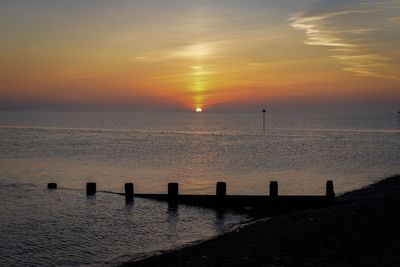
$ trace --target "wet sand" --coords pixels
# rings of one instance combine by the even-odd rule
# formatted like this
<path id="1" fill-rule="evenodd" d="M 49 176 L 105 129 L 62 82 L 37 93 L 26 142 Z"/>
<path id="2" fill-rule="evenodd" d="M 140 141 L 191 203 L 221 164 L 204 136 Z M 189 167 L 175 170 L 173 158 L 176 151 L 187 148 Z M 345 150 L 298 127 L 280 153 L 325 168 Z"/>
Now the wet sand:
<path id="1" fill-rule="evenodd" d="M 332 207 L 308 210 L 273 217 L 267 220 L 261 220 L 238 230 L 192 246 L 155 256 L 139 261 L 126 263 L 122 266 L 400 266 L 400 176 L 396 176 L 384 180 L 362 189 L 347 193 L 337 198 L 336 205 Z"/>

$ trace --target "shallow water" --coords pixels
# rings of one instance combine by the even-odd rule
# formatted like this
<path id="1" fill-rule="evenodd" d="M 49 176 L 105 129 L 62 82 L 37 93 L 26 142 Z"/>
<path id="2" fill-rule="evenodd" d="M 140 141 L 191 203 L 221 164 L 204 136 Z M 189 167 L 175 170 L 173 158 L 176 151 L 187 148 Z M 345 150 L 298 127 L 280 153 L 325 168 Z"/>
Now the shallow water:
<path id="1" fill-rule="evenodd" d="M 0 265 L 55 265 L 72 266 L 113 264 L 160 249 L 165 249 L 212 236 L 230 229 L 244 218 L 233 214 L 222 216 L 206 209 L 181 206 L 176 210 L 169 209 L 166 203 L 137 199 L 133 205 L 126 205 L 122 196 L 100 193 L 94 198 L 86 198 L 83 190 L 86 182 L 97 182 L 99 190 L 122 192 L 124 182 L 135 182 L 135 192 L 164 193 L 168 182 L 179 182 L 181 193 L 214 194 L 216 181 L 226 181 L 228 194 L 267 194 L 268 180 L 278 180 L 281 194 L 324 194 L 325 180 L 333 178 L 337 192 L 349 191 L 390 175 L 400 173 L 400 132 L 396 127 L 396 114 L 323 115 L 303 114 L 267 114 L 267 132 L 262 132 L 260 114 L 123 113 L 25 112 L 0 112 L 0 209 L 2 215 L 0 219 Z M 46 182 L 57 182 L 62 189 L 52 192 L 45 190 Z"/>
<path id="2" fill-rule="evenodd" d="M 30 184 L 22 184 L 2 183 L 1 188 L 0 249 L 0 266 L 95 266 L 112 265 L 143 256 L 155 251 L 169 249 L 201 239 L 209 238 L 227 231 L 240 221 L 241 217 L 229 213 L 219 214 L 206 209 L 183 206 L 172 208 L 165 203 L 141 199 L 136 199 L 133 204 L 126 204 L 123 196 L 101 193 L 97 193 L 96 196 L 87 198 L 83 190 L 67 190 L 63 189 L 52 191 Z"/>

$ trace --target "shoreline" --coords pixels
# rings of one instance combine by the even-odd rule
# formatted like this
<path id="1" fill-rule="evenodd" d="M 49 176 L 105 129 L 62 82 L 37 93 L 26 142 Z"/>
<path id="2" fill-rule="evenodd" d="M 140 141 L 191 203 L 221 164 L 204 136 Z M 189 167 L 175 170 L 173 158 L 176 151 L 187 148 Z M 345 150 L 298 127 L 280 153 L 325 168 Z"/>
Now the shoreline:
<path id="1" fill-rule="evenodd" d="M 120 265 L 125 267 L 132 266 L 350 266 L 392 266 L 400 264 L 400 210 L 397 203 L 400 203 L 400 174 L 384 179 L 363 188 L 346 193 L 337 197 L 335 205 L 331 207 L 305 210 L 271 217 L 267 220 L 263 219 L 244 226 L 240 226 L 235 230 L 211 239 L 149 257 L 144 259 L 127 262 Z"/>

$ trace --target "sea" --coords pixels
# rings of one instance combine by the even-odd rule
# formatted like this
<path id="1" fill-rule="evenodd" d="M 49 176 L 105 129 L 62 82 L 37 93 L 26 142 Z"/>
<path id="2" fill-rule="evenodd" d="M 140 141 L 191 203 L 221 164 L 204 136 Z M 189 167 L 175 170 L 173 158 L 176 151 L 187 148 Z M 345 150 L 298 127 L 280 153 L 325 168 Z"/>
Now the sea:
<path id="1" fill-rule="evenodd" d="M 1 111 L 0 118 L 0 266 L 115 266 L 124 262 L 145 257 L 214 237 L 232 230 L 249 220 L 245 215 L 228 212 L 221 214 L 209 209 L 182 205 L 171 208 L 164 202 L 135 198 L 134 203 L 127 203 L 123 196 L 115 194 L 123 192 L 124 183 L 132 182 L 137 193 L 166 193 L 168 182 L 178 182 L 181 194 L 214 194 L 217 181 L 227 182 L 227 194 L 268 195 L 269 180 L 279 181 L 279 194 L 294 195 L 325 195 L 325 180 L 333 180 L 336 193 L 341 194 L 370 184 L 386 177 L 400 173 L 400 130 L 397 124 L 397 112 L 321 113 L 266 113 L 264 130 L 262 126 L 262 113 L 108 112 L 15 112 Z M 98 193 L 94 196 L 86 197 L 85 188 L 86 182 L 96 182 Z M 58 183 L 58 190 L 47 190 L 48 182 Z"/>

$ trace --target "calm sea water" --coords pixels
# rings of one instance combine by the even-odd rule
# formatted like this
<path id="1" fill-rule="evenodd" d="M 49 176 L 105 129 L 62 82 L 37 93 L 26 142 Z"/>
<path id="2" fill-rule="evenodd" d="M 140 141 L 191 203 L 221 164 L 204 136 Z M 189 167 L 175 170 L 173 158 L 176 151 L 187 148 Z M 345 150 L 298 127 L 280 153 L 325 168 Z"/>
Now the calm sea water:
<path id="1" fill-rule="evenodd" d="M 325 180 L 333 178 L 336 192 L 345 192 L 400 172 L 400 132 L 397 128 L 397 114 L 306 114 L 267 114 L 267 127 L 264 135 L 261 126 L 261 114 L 174 113 L 26 112 L 0 112 L 0 265 L 61 266 L 112 265 L 159 250 L 172 248 L 228 231 L 245 218 L 229 213 L 222 215 L 206 209 L 183 206 L 170 210 L 167 204 L 138 198 L 133 205 L 126 205 L 123 197 L 99 192 L 95 197 L 86 198 L 84 190 L 86 182 L 97 182 L 98 190 L 122 192 L 124 182 L 134 182 L 136 192 L 162 193 L 166 191 L 167 182 L 180 182 L 180 193 L 214 194 L 216 181 L 226 181 L 228 194 L 266 194 L 269 180 L 278 180 L 281 194 L 324 194 Z M 46 189 L 47 182 L 57 182 L 62 189 L 51 192 Z"/>

